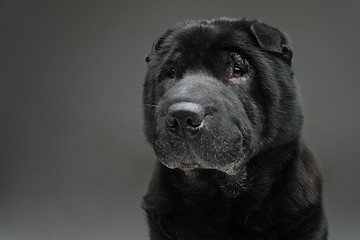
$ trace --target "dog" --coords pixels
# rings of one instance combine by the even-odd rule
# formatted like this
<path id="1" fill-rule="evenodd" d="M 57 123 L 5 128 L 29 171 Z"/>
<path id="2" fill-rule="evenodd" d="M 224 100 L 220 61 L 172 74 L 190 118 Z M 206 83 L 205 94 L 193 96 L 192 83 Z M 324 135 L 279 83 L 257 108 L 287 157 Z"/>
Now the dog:
<path id="1" fill-rule="evenodd" d="M 300 240 L 327 240 L 327 223 L 322 204 L 322 175 L 316 160 L 301 138 L 303 116 L 300 98 L 292 69 L 292 52 L 287 37 L 278 29 L 255 20 L 219 18 L 211 20 L 187 21 L 179 24 L 165 32 L 153 45 L 150 53 L 146 58 L 147 70 L 143 87 L 144 129 L 147 140 L 152 146 L 158 160 L 147 192 L 143 199 L 142 206 L 146 213 L 151 240 Z"/>

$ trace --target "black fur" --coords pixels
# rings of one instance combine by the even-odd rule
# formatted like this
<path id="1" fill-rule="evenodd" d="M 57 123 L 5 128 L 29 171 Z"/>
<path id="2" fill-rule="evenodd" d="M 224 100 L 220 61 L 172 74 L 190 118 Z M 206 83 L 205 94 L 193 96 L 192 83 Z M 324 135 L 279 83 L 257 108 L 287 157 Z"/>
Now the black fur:
<path id="1" fill-rule="evenodd" d="M 248 240 L 303 239 L 322 240 L 327 239 L 327 225 L 322 206 L 322 178 L 316 160 L 300 138 L 303 119 L 300 101 L 291 67 L 292 52 L 285 36 L 277 29 L 256 21 L 225 19 L 184 22 L 169 30 L 155 42 L 150 54 L 145 58 L 148 65 L 143 95 L 146 137 L 153 146 L 158 159 L 149 188 L 142 205 L 146 212 L 150 229 L 150 240 Z"/>

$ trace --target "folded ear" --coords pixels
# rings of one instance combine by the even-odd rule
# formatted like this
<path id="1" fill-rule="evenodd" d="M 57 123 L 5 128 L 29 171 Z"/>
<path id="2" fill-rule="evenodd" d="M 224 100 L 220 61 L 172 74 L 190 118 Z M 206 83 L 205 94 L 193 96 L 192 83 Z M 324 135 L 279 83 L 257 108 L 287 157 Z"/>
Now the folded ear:
<path id="1" fill-rule="evenodd" d="M 269 52 L 275 53 L 280 55 L 288 64 L 291 64 L 292 55 L 292 51 L 290 47 L 287 39 L 282 32 L 275 28 L 259 22 L 255 21 L 255 22 L 251 24 L 250 29 L 251 34 L 255 37 L 260 47 Z"/>
<path id="2" fill-rule="evenodd" d="M 165 39 L 174 31 L 171 30 L 169 30 L 167 31 L 153 43 L 151 52 L 150 54 L 146 56 L 145 60 L 146 62 L 150 62 L 151 58 L 150 56 L 153 54 L 156 54 L 161 48 L 163 44 Z"/>

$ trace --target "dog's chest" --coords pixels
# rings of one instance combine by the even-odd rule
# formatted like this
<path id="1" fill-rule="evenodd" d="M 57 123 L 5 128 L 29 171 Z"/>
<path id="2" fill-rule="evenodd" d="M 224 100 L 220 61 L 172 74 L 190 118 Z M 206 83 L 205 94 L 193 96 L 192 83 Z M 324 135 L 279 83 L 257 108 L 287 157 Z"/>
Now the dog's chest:
<path id="1" fill-rule="evenodd" d="M 215 240 L 268 240 L 277 239 L 278 234 L 272 230 L 260 219 L 258 223 L 254 224 L 250 216 L 242 216 L 235 214 L 234 209 L 231 209 L 231 206 L 223 205 L 225 206 L 194 205 L 196 206 L 187 207 L 173 219 L 174 232 L 181 234 L 178 239 Z"/>

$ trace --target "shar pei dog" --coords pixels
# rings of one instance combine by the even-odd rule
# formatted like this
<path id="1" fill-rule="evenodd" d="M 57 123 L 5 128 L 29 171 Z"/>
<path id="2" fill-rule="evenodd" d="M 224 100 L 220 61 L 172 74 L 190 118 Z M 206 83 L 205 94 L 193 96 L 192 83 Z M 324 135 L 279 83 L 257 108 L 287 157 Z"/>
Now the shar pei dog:
<path id="1" fill-rule="evenodd" d="M 142 205 L 148 218 L 150 240 L 327 240 L 327 225 L 322 204 L 322 176 L 316 160 L 301 138 L 303 119 L 301 103 L 292 68 L 292 52 L 287 37 L 278 29 L 257 21 L 221 18 L 221 19 L 182 22 L 165 32 L 153 45 L 150 54 L 146 57 L 147 67 L 143 92 L 144 128 L 146 138 L 153 148 L 157 158 L 155 169 Z"/>

